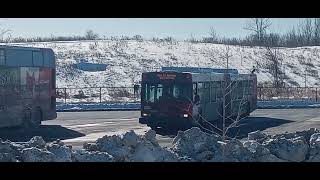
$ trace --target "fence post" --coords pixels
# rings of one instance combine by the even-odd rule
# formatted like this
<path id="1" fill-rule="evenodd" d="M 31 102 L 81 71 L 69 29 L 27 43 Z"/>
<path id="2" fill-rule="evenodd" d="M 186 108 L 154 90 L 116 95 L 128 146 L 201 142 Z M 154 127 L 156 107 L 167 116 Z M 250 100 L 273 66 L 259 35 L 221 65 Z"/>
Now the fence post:
<path id="1" fill-rule="evenodd" d="M 316 89 L 316 103 L 318 98 L 317 95 L 317 87 Z"/>
<path id="2" fill-rule="evenodd" d="M 65 105 L 67 102 L 66 103 L 67 96 L 66 87 L 65 89 L 64 87 L 64 93 Z"/>
<path id="3" fill-rule="evenodd" d="M 100 86 L 99 90 L 99 94 L 100 104 L 102 101 L 102 93 L 101 92 L 102 88 Z"/>

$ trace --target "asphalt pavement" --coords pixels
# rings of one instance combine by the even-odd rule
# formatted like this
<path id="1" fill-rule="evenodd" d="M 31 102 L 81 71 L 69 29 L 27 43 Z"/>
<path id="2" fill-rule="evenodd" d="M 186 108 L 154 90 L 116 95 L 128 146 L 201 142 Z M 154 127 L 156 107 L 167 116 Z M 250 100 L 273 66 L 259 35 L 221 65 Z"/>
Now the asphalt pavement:
<path id="1" fill-rule="evenodd" d="M 72 145 L 76 148 L 80 148 L 84 142 L 93 142 L 98 138 L 107 135 L 122 134 L 130 130 L 134 130 L 137 134 L 143 134 L 150 128 L 145 125 L 139 124 L 138 119 L 140 115 L 140 111 L 92 111 L 88 112 L 59 112 L 57 119 L 42 122 L 42 126 L 36 130 L 31 130 L 27 131 L 19 128 L 5 128 L 0 129 L 0 139 L 8 139 L 12 141 L 26 141 L 35 135 L 42 136 L 47 142 L 59 139 L 63 140 L 66 143 Z M 320 129 L 320 109 L 313 108 L 311 109 L 259 109 L 255 111 L 247 118 L 240 123 L 240 127 L 231 131 L 230 135 L 240 139 L 246 137 L 248 133 L 256 130 L 260 130 L 270 134 L 298 131 L 308 129 L 312 127 Z M 161 146 L 169 146 L 176 134 L 169 134 L 158 129 L 156 138 L 157 138 Z"/>

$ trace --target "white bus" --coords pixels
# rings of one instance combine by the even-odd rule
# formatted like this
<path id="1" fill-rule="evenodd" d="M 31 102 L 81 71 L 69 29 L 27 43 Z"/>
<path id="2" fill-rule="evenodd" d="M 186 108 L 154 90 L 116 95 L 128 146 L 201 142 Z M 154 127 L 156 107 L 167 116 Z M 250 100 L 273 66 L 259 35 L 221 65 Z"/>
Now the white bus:
<path id="1" fill-rule="evenodd" d="M 0 48 L 0 127 L 10 127 L 14 126 L 33 127 L 38 127 L 41 123 L 41 121 L 46 120 L 54 119 L 57 117 L 56 110 L 56 103 L 55 90 L 56 86 L 55 57 L 52 49 L 40 48 L 5 46 L 1 45 Z"/>

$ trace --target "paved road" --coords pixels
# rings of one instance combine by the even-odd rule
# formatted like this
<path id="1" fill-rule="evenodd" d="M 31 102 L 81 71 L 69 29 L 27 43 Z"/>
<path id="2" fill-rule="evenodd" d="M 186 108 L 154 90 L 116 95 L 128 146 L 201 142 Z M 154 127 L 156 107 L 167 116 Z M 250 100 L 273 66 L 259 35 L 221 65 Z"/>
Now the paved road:
<path id="1" fill-rule="evenodd" d="M 130 130 L 134 130 L 138 134 L 144 134 L 150 128 L 145 125 L 139 124 L 138 119 L 140 115 L 140 111 L 99 111 L 95 112 L 64 112 L 58 113 L 58 119 L 54 120 L 43 122 L 43 124 L 48 125 L 60 125 L 68 129 L 84 134 L 85 136 L 78 137 L 64 140 L 64 142 L 74 146 L 81 146 L 85 142 L 93 142 L 98 138 L 107 135 L 122 134 Z M 172 142 L 174 135 L 167 135 L 165 136 L 157 134 L 157 138 L 161 144 L 161 145 L 166 146 Z"/>
<path id="2" fill-rule="evenodd" d="M 138 124 L 139 111 L 99 111 L 97 112 L 64 112 L 58 113 L 58 118 L 55 120 L 45 121 L 40 129 L 27 132 L 23 130 L 13 128 L 4 130 L 0 128 L 0 138 L 5 139 L 9 139 L 13 141 L 26 141 L 36 135 L 43 136 L 46 141 L 51 141 L 55 139 L 61 139 L 66 143 L 74 146 L 77 148 L 81 147 L 84 142 L 93 142 L 98 138 L 107 135 L 120 134 L 133 129 L 137 134 L 143 134 L 150 128 L 145 125 Z M 250 117 L 245 119 L 241 124 L 241 128 L 230 132 L 230 135 L 239 138 L 245 138 L 248 132 L 254 131 L 259 129 L 269 134 L 282 133 L 286 131 L 290 132 L 300 130 L 308 129 L 312 127 L 320 128 L 320 109 L 259 109 L 252 113 Z M 170 135 L 159 132 L 157 135 L 160 145 L 167 146 L 172 142 L 174 135 Z"/>
<path id="3" fill-rule="evenodd" d="M 115 111 L 109 112 L 102 112 L 74 112 L 58 113 L 58 117 L 57 120 L 43 122 L 47 125 L 60 125 L 68 129 L 85 134 L 85 136 L 64 140 L 65 142 L 75 146 L 79 146 L 85 142 L 91 142 L 104 135 L 120 134 L 129 130 L 133 130 L 141 135 L 150 128 L 145 125 L 138 124 L 138 119 L 140 115 L 140 111 L 123 111 L 119 112 Z M 293 131 L 307 129 L 311 127 L 315 127 L 320 128 L 320 109 L 259 109 L 252 113 L 250 117 L 244 120 L 241 124 L 241 128 L 234 131 L 232 135 L 241 138 L 246 137 L 247 133 L 258 129 L 264 131 L 269 134 L 281 133 L 287 131 Z M 162 146 L 166 146 L 170 144 L 174 136 L 172 135 L 164 134 L 160 135 L 158 133 L 157 138 Z"/>

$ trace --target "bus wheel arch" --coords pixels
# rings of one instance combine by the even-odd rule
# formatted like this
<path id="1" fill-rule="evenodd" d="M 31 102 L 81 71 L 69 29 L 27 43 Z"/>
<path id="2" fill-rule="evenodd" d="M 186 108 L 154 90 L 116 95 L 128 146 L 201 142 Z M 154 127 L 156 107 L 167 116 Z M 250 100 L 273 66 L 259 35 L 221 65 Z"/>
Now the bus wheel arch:
<path id="1" fill-rule="evenodd" d="M 36 107 L 33 111 L 31 120 L 33 124 L 33 125 L 37 127 L 41 125 L 41 121 L 43 120 L 43 113 L 41 108 L 40 107 Z"/>
<path id="2" fill-rule="evenodd" d="M 26 128 L 36 128 L 40 126 L 43 119 L 43 113 L 41 108 L 40 107 L 36 107 L 31 109 L 29 108 L 28 107 L 25 111 L 25 114 L 23 122 L 23 126 Z"/>

